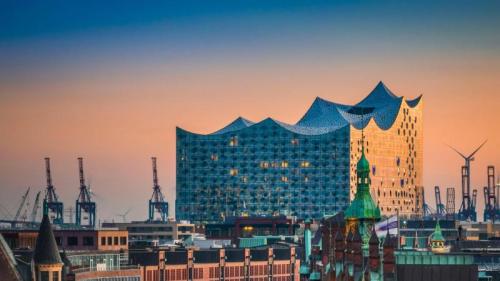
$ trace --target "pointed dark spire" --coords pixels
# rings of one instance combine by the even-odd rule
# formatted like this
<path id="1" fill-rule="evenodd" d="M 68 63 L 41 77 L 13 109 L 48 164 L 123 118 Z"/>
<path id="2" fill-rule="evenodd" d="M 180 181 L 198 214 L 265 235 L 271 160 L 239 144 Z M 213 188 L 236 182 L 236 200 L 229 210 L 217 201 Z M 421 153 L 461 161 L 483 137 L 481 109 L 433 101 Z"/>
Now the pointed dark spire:
<path id="1" fill-rule="evenodd" d="M 362 238 L 359 231 L 358 227 L 357 227 L 353 230 L 352 241 L 352 242 L 359 243 L 363 242 L 362 241 Z"/>
<path id="2" fill-rule="evenodd" d="M 387 231 L 387 234 L 384 240 L 383 246 L 386 247 L 395 247 L 397 242 L 396 237 L 391 235 L 390 235 L 389 231 Z"/>
<path id="3" fill-rule="evenodd" d="M 344 242 L 344 237 L 342 229 L 339 229 L 336 233 L 335 237 L 335 241 L 338 242 Z"/>
<path id="4" fill-rule="evenodd" d="M 379 243 L 379 239 L 376 233 L 375 228 L 373 228 L 371 234 L 371 236 L 369 240 L 369 245 L 377 245 L 378 247 Z"/>
<path id="5" fill-rule="evenodd" d="M 36 264 L 61 264 L 63 263 L 59 253 L 55 238 L 53 232 L 48 215 L 44 215 L 42 220 L 37 239 L 33 259 Z"/>
<path id="6" fill-rule="evenodd" d="M 346 242 L 350 243 L 348 242 L 352 241 L 353 235 L 353 234 L 351 230 L 350 229 L 346 238 Z"/>

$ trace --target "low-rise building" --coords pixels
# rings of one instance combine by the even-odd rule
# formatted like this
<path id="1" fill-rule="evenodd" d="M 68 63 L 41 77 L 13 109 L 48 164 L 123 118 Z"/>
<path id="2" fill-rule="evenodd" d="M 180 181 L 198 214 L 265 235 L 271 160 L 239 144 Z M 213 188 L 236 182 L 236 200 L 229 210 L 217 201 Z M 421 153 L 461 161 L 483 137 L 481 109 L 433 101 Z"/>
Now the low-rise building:
<path id="1" fill-rule="evenodd" d="M 135 221 L 127 223 L 103 223 L 103 227 L 113 227 L 128 232 L 128 237 L 131 248 L 137 245 L 141 245 L 141 241 L 149 245 L 152 241 L 159 244 L 172 242 L 178 240 L 182 240 L 191 236 L 191 234 L 195 232 L 195 225 L 185 221 L 169 221 L 165 222 L 157 221 Z"/>
<path id="2" fill-rule="evenodd" d="M 60 229 L 54 230 L 54 236 L 59 249 L 67 251 L 93 251 L 97 250 L 101 251 L 123 251 L 128 250 L 128 234 L 127 230 L 120 230 L 116 228 L 112 229 L 85 229 L 75 228 L 73 229 Z M 38 234 L 38 232 L 34 230 L 21 230 L 13 229 L 11 230 L 1 230 L 1 232 L 11 249 L 34 249 L 36 245 L 36 241 Z"/>
<path id="3" fill-rule="evenodd" d="M 290 236 L 296 235 L 296 231 L 300 226 L 293 218 L 284 216 L 243 216 L 239 217 L 228 217 L 223 222 L 210 224 L 205 225 L 205 234 L 208 239 L 231 239 L 235 245 L 237 243 L 239 238 L 246 238 L 256 236 L 281 235 Z"/>
<path id="4" fill-rule="evenodd" d="M 130 253 L 130 263 L 139 265 L 144 267 L 143 281 L 166 280 L 241 280 L 259 281 L 257 280 L 295 281 L 299 281 L 299 273 L 300 261 L 296 256 L 295 247 L 272 247 L 248 249 L 236 248 L 195 250 L 191 249 L 173 250 L 135 251 Z"/>

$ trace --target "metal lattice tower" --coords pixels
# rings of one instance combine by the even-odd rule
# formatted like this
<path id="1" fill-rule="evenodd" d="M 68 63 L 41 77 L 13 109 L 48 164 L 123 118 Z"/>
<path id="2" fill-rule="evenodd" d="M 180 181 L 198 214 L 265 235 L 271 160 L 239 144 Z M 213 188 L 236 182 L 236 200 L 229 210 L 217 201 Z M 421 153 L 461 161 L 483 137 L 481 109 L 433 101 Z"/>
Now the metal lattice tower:
<path id="1" fill-rule="evenodd" d="M 85 183 L 83 167 L 83 158 L 80 157 L 78 158 L 79 168 L 80 192 L 77 200 L 76 201 L 76 225 L 82 226 L 95 227 L 96 209 L 96 203 L 92 201 L 90 192 Z"/>
<path id="2" fill-rule="evenodd" d="M 465 161 L 465 165 L 461 167 L 462 181 L 462 201 L 460 209 L 458 215 L 459 219 L 464 220 L 469 220 L 476 221 L 476 213 L 475 206 L 473 206 L 473 201 L 470 196 L 470 163 L 474 160 L 474 156 L 486 142 L 485 140 L 481 145 L 474 150 L 469 156 L 466 156 L 460 152 L 456 149 L 450 146 L 453 150 L 459 154 Z"/>
<path id="3" fill-rule="evenodd" d="M 168 202 L 166 202 L 158 182 L 157 172 L 156 157 L 152 157 L 153 179 L 153 193 L 151 198 L 149 201 L 149 210 L 148 215 L 149 213 L 148 220 L 153 222 L 155 219 L 155 215 L 158 214 L 160 215 L 160 220 L 166 223 L 168 216 Z"/>
<path id="4" fill-rule="evenodd" d="M 64 222 L 63 213 L 63 203 L 59 201 L 54 187 L 52 183 L 51 171 L 50 162 L 50 157 L 45 157 L 46 175 L 47 184 L 46 188 L 45 195 L 43 202 L 43 214 L 48 215 L 51 220 L 53 224 L 61 224 Z"/>
<path id="5" fill-rule="evenodd" d="M 494 166 L 487 166 L 487 186 L 484 187 L 485 195 L 484 221 L 491 220 L 493 223 L 499 215 L 497 206 L 498 204 L 496 195 L 495 184 L 495 170 Z"/>
<path id="6" fill-rule="evenodd" d="M 444 216 L 445 212 L 445 207 L 441 200 L 440 190 L 439 186 L 435 186 L 435 192 L 436 210 L 436 214 L 439 218 L 440 217 Z"/>
<path id="7" fill-rule="evenodd" d="M 455 212 L 455 189 L 452 187 L 448 187 L 446 193 L 447 198 L 446 209 L 446 213 L 450 216 L 454 216 Z"/>

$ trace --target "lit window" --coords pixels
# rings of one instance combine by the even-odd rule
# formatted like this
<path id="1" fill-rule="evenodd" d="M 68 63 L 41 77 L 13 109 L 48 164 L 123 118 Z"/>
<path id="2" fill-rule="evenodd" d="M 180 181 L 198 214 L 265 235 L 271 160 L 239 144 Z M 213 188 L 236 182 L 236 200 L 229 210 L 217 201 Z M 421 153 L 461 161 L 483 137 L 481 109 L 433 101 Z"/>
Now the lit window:
<path id="1" fill-rule="evenodd" d="M 216 154 L 212 154 L 211 157 L 212 162 L 213 161 L 217 161 L 218 159 L 218 155 Z"/>
<path id="2" fill-rule="evenodd" d="M 286 176 L 282 176 L 281 179 L 281 181 L 286 182 L 288 182 L 288 178 Z"/>
<path id="3" fill-rule="evenodd" d="M 310 163 L 307 161 L 302 161 L 301 163 L 301 167 L 305 168 L 310 166 Z"/>
<path id="4" fill-rule="evenodd" d="M 265 161 L 261 161 L 260 166 L 261 168 L 265 168 L 264 169 L 269 167 L 269 162 Z"/>
<path id="5" fill-rule="evenodd" d="M 286 161 L 282 161 L 281 164 L 282 169 L 283 168 L 287 168 L 288 166 L 288 162 Z"/>
<path id="6" fill-rule="evenodd" d="M 230 138 L 230 140 L 229 145 L 232 146 L 237 146 L 238 144 L 238 140 L 237 136 L 234 136 Z"/>
<path id="7" fill-rule="evenodd" d="M 230 169 L 230 175 L 232 176 L 236 176 L 238 173 L 238 169 Z"/>
<path id="8" fill-rule="evenodd" d="M 304 177 L 304 182 L 308 182 L 309 180 L 307 176 Z"/>
<path id="9" fill-rule="evenodd" d="M 242 182 L 247 183 L 248 179 L 247 180 L 247 176 L 243 176 L 242 178 Z"/>
<path id="10" fill-rule="evenodd" d="M 291 144 L 294 145 L 298 145 L 299 144 L 299 140 L 294 138 L 291 140 Z"/>

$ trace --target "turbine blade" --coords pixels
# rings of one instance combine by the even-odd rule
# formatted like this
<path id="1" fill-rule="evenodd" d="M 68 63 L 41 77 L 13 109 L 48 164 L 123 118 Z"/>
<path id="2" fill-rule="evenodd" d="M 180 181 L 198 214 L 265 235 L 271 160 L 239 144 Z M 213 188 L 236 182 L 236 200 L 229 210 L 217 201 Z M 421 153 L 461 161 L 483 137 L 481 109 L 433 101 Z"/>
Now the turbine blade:
<path id="1" fill-rule="evenodd" d="M 470 158 L 478 151 L 480 150 L 478 149 L 481 149 L 487 141 L 486 139 L 477 149 L 472 152 L 468 158 Z"/>
<path id="2" fill-rule="evenodd" d="M 467 159 L 467 157 L 460 152 L 458 150 L 451 146 L 447 144 L 446 145 L 456 152 L 465 159 Z"/>

